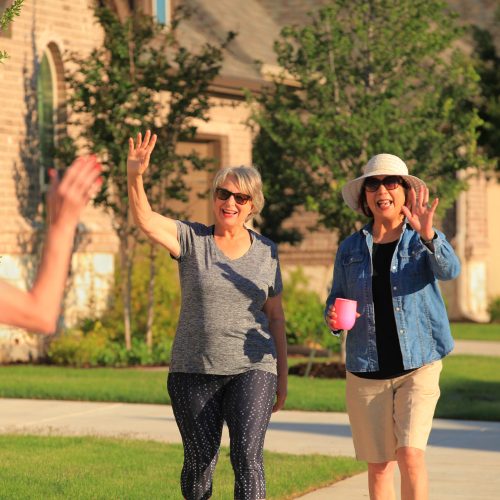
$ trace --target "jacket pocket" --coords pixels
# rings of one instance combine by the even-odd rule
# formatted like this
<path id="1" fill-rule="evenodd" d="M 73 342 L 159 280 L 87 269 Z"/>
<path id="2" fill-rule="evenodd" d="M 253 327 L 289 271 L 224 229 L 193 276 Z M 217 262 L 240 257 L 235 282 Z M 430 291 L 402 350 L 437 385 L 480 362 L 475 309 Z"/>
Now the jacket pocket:
<path id="1" fill-rule="evenodd" d="M 360 254 L 352 254 L 345 256 L 342 260 L 342 265 L 344 269 L 347 279 L 349 288 L 355 282 L 366 277 L 367 270 L 367 266 L 364 261 L 363 255 L 359 253 Z"/>

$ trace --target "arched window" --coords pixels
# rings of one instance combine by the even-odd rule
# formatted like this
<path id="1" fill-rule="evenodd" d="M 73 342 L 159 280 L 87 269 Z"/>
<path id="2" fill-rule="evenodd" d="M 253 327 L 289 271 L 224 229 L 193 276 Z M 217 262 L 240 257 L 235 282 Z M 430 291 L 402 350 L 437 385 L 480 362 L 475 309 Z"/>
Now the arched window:
<path id="1" fill-rule="evenodd" d="M 67 114 L 66 109 L 66 94 L 63 63 L 60 51 L 56 43 L 50 42 L 44 52 L 38 67 L 37 80 L 37 111 L 39 146 L 40 184 L 42 191 L 48 179 L 47 174 L 48 168 L 57 167 L 55 161 L 55 150 L 59 140 L 66 135 Z"/>
<path id="2" fill-rule="evenodd" d="M 55 112 L 56 105 L 55 101 L 54 82 L 53 74 L 49 58 L 44 52 L 39 68 L 37 82 L 38 119 L 40 155 L 40 180 L 42 187 L 46 182 L 46 175 L 48 168 L 54 167 L 55 143 Z"/>

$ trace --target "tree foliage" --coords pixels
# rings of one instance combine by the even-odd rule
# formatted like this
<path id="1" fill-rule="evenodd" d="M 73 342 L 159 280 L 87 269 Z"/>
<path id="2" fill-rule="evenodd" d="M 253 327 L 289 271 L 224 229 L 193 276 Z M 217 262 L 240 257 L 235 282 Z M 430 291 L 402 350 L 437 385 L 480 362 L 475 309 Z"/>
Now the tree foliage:
<path id="1" fill-rule="evenodd" d="M 74 53 L 70 58 L 71 67 L 76 68 L 68 74 L 67 80 L 71 89 L 70 105 L 72 112 L 70 122 L 77 132 L 76 143 L 99 155 L 105 168 L 103 174 L 104 181 L 103 188 L 94 201 L 111 213 L 113 224 L 120 242 L 121 269 L 124 274 L 123 291 L 125 337 L 127 348 L 131 347 L 130 292 L 133 254 L 139 233 L 129 217 L 127 186 L 127 168 L 128 138 L 149 128 L 159 136 L 144 182 L 153 210 L 172 216 L 179 216 L 168 202 L 172 200 L 185 201 L 187 197 L 186 175 L 188 162 L 196 168 L 204 168 L 207 164 L 195 154 L 179 155 L 176 150 L 178 142 L 192 140 L 197 132 L 194 120 L 206 120 L 209 107 L 208 87 L 221 68 L 224 48 L 235 35 L 230 32 L 220 45 L 205 44 L 195 52 L 181 45 L 178 39 L 178 26 L 190 13 L 184 9 L 178 9 L 169 29 L 156 23 L 152 17 L 136 13 L 123 23 L 107 8 L 97 7 L 94 13 L 104 32 L 103 45 L 84 58 Z M 60 142 L 59 155 L 67 165 L 77 149 L 72 139 Z"/>
<path id="2" fill-rule="evenodd" d="M 479 114 L 483 121 L 483 123 L 479 130 L 479 143 L 487 155 L 492 159 L 496 166 L 496 170 L 500 172 L 500 59 L 491 33 L 477 27 L 473 27 L 472 31 L 475 44 L 475 52 L 477 56 L 476 69 L 480 76 L 481 98 L 479 109 Z M 497 27 L 500 23 L 500 6 L 494 19 Z"/>
<path id="3" fill-rule="evenodd" d="M 22 6 L 25 0 L 15 0 L 10 7 L 6 8 L 4 12 L 0 14 L 0 32 L 7 30 L 9 26 L 12 22 L 15 17 L 20 15 Z M 0 64 L 9 57 L 7 51 L 0 50 Z"/>
<path id="4" fill-rule="evenodd" d="M 309 281 L 301 268 L 297 268 L 288 275 L 285 281 L 283 296 L 283 304 L 286 320 L 287 341 L 289 345 L 294 345 L 319 344 L 325 348 L 338 347 L 338 341 L 329 331 L 323 318 L 324 314 L 324 305 L 318 294 L 308 288 Z"/>
<path id="5" fill-rule="evenodd" d="M 471 102 L 479 94 L 478 77 L 470 60 L 454 44 L 463 33 L 444 1 L 436 0 L 336 0 L 311 15 L 307 25 L 285 27 L 274 46 L 281 73 L 268 90 L 259 96 L 252 119 L 259 132 L 254 145 L 255 163 L 262 166 L 267 201 L 260 230 L 277 241 L 298 242 L 302 236 L 296 229 L 283 230 L 281 224 L 299 205 L 318 213 L 320 223 L 344 236 L 352 231 L 359 216 L 346 207 L 341 198 L 341 188 L 345 182 L 360 175 L 362 167 L 372 155 L 383 152 L 395 154 L 406 160 L 412 174 L 423 177 L 442 200 L 442 207 L 450 204 L 464 185 L 455 174 L 464 167 L 481 165 L 476 149 L 477 129 L 481 122 Z"/>

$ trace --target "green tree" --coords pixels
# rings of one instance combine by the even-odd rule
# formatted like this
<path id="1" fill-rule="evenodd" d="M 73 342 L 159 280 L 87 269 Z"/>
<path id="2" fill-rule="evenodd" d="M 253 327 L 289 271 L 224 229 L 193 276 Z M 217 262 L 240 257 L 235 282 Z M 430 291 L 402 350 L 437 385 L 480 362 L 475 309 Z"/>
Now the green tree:
<path id="1" fill-rule="evenodd" d="M 6 8 L 4 12 L 0 14 L 0 32 L 7 30 L 9 26 L 12 22 L 15 17 L 20 15 L 22 6 L 25 0 L 15 0 L 10 7 Z M 0 64 L 9 57 L 6 51 L 0 50 Z"/>
<path id="2" fill-rule="evenodd" d="M 496 170 L 500 172 L 500 58 L 497 52 L 492 36 L 490 32 L 477 27 L 473 27 L 473 36 L 475 44 L 475 53 L 477 57 L 476 70 L 480 76 L 481 98 L 479 109 L 479 114 L 484 122 L 479 131 L 479 143 L 488 157 L 492 159 L 496 166 Z M 500 23 L 500 6 L 495 17 L 495 24 L 497 28 Z"/>
<path id="3" fill-rule="evenodd" d="M 392 153 L 405 159 L 414 175 L 423 176 L 442 201 L 441 208 L 448 207 L 465 184 L 456 177 L 457 172 L 472 165 L 482 166 L 476 150 L 477 127 L 481 124 L 477 111 L 470 104 L 479 92 L 477 75 L 470 60 L 454 44 L 463 33 L 445 2 L 438 0 L 336 0 L 311 15 L 308 25 L 285 27 L 274 46 L 281 73 L 267 91 L 257 97 L 252 123 L 259 130 L 254 149 L 255 163 L 263 166 L 266 203 L 261 228 L 263 232 L 278 241 L 299 241 L 302 236 L 296 229 L 283 230 L 281 223 L 300 205 L 318 213 L 319 224 L 338 230 L 340 238 L 351 233 L 359 216 L 342 203 L 341 188 L 346 181 L 360 175 L 362 167 L 372 155 L 383 152 Z"/>
<path id="4" fill-rule="evenodd" d="M 133 15 L 122 23 L 108 8 L 96 8 L 95 15 L 104 32 L 103 46 L 94 50 L 87 58 L 73 54 L 70 59 L 76 69 L 69 73 L 67 78 L 71 91 L 70 106 L 72 110 L 71 124 L 76 125 L 78 142 L 99 155 L 105 167 L 103 188 L 95 200 L 95 204 L 105 207 L 112 215 L 112 221 L 120 243 L 120 267 L 123 274 L 122 289 L 125 344 L 128 350 L 131 346 L 131 290 L 133 255 L 140 234 L 129 217 L 126 166 L 129 138 L 141 130 L 152 129 L 158 136 L 157 145 L 145 181 L 153 209 L 171 216 L 181 215 L 171 209 L 170 200 L 185 200 L 187 195 L 186 176 L 188 162 L 196 168 L 202 168 L 207 165 L 194 154 L 180 155 L 176 153 L 177 142 L 192 140 L 196 133 L 195 119 L 206 120 L 209 107 L 208 86 L 220 70 L 223 58 L 223 49 L 235 34 L 228 33 L 226 39 L 218 46 L 206 44 L 195 53 L 178 42 L 178 24 L 190 13 L 179 8 L 169 28 L 156 24 L 153 18 L 140 14 Z M 66 163 L 76 150 L 70 139 L 62 143 L 59 153 Z M 155 254 L 153 250 L 151 257 L 151 270 L 150 299 L 154 299 Z M 152 343 L 152 324 L 148 341 Z"/>

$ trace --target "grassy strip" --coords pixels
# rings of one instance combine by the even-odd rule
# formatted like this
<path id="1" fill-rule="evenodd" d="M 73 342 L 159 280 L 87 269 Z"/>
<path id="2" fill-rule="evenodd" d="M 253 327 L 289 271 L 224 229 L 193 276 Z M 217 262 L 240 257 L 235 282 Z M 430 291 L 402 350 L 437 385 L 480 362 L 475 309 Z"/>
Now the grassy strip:
<path id="1" fill-rule="evenodd" d="M 110 401 L 132 403 L 141 403 L 164 404 L 170 402 L 166 388 L 167 368 L 157 370 L 129 368 L 125 369 L 99 368 L 86 369 L 36 365 L 12 365 L 0 367 L 0 397 L 94 401 Z"/>
<path id="2" fill-rule="evenodd" d="M 443 372 L 441 378 L 441 396 L 436 409 L 436 416 L 443 418 L 478 420 L 495 421 L 500 421 L 500 357 L 474 356 L 457 356 L 445 358 Z"/>
<path id="3" fill-rule="evenodd" d="M 17 499 L 130 499 L 137 498 L 181 500 L 179 481 L 183 453 L 181 446 L 154 442 L 104 438 L 4 435 L 0 439 L 0 470 L 2 498 Z M 364 464 L 347 457 L 332 457 L 315 455 L 299 456 L 266 452 L 265 457 L 268 499 L 288 499 L 321 486 L 335 482 L 365 470 Z M 232 498 L 234 478 L 226 448 L 222 448 L 215 475 L 213 500 Z"/>
<path id="4" fill-rule="evenodd" d="M 500 324 L 496 323 L 485 324 L 467 323 L 452 323 L 451 326 L 452 334 L 456 340 L 479 340 L 500 341 Z"/>
<path id="5" fill-rule="evenodd" d="M 145 403 L 162 404 L 170 402 L 166 389 L 166 380 L 167 370 L 116 369 L 108 368 L 84 369 L 30 365 L 0 366 L 0 397 L 95 401 L 111 401 L 133 403 Z M 345 380 L 308 379 L 292 376 L 289 383 L 288 409 L 295 409 L 325 411 L 345 411 L 344 400 Z"/>
<path id="6" fill-rule="evenodd" d="M 44 366 L 0 366 L 0 397 L 74 400 L 111 401 L 137 403 L 168 403 L 169 399 L 165 388 L 166 370 L 110 369 L 78 369 Z M 437 408 L 437 417 L 500 421 L 500 357 L 474 356 L 457 356 L 447 357 L 444 361 L 444 368 L 441 379 L 442 395 Z M 286 409 L 313 411 L 345 411 L 345 380 L 314 379 L 291 376 L 289 380 L 289 395 L 287 400 Z"/>

